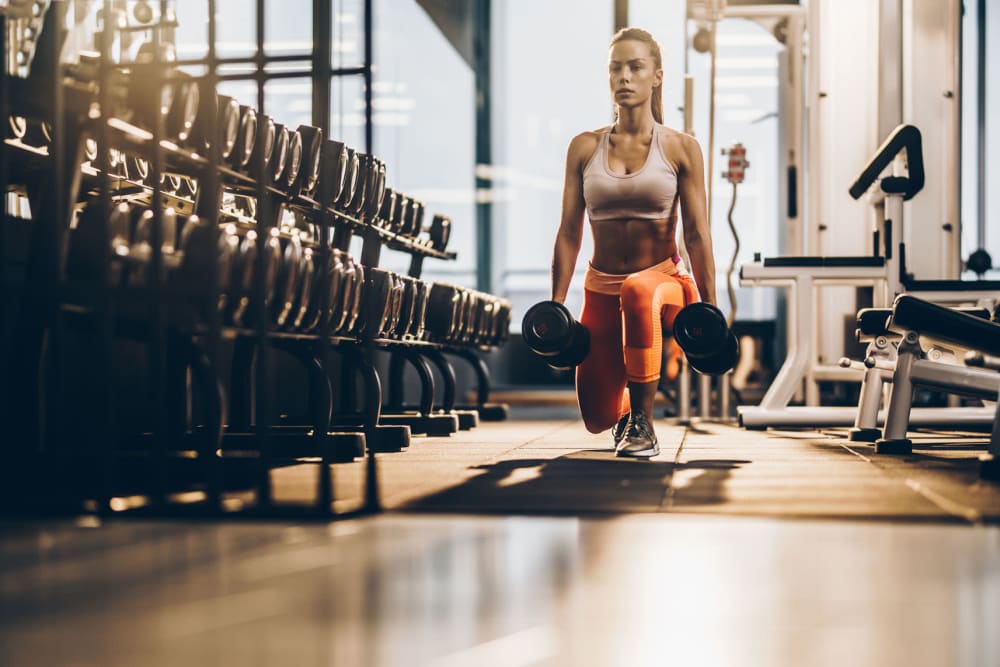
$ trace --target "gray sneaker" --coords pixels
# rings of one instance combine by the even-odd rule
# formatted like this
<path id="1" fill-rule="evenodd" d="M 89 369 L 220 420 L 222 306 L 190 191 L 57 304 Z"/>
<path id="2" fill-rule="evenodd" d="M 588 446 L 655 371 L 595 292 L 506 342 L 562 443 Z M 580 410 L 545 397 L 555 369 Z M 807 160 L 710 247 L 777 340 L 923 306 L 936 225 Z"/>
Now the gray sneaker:
<path id="1" fill-rule="evenodd" d="M 616 448 L 616 456 L 642 458 L 650 458 L 659 454 L 658 442 L 654 431 L 646 415 L 642 413 L 633 413 L 626 427 L 624 436 Z"/>
<path id="2" fill-rule="evenodd" d="M 613 440 L 613 449 L 617 449 L 617 448 L 625 434 L 626 429 L 630 418 L 630 414 L 626 413 L 617 423 L 616 425 L 612 427 L 611 432 Z"/>

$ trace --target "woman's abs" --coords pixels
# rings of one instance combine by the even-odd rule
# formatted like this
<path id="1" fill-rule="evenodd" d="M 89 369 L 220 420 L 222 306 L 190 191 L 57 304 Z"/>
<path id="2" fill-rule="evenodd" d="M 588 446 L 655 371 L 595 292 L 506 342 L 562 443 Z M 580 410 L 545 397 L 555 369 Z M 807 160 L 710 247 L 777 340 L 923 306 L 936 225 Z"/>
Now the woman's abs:
<path id="1" fill-rule="evenodd" d="M 678 253 L 675 239 L 676 227 L 676 217 L 658 220 L 627 220 L 623 219 L 592 221 L 591 225 L 594 243 L 594 252 L 590 263 L 596 269 L 603 272 L 615 274 L 624 274 L 636 272 L 662 262 Z"/>

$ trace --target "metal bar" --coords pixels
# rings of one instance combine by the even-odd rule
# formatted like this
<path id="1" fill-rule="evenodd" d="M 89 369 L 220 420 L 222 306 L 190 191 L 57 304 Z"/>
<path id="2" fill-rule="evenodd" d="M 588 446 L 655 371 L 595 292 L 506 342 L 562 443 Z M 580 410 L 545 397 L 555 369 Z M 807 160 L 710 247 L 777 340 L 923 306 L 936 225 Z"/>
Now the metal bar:
<path id="1" fill-rule="evenodd" d="M 8 213 L 9 156 L 10 152 L 5 144 L 0 143 L 0 195 L 3 199 L 0 203 L 0 256 L 0 296 L 0 379 L 0 417 L 6 425 L 11 423 L 11 416 L 7 414 L 8 396 L 8 350 L 12 349 L 8 340 L 8 325 L 14 312 L 13 303 L 15 299 L 12 288 L 8 287 L 7 236 L 9 226 Z M 0 51 L 3 55 L 0 64 L 4 68 L 0 73 L 0 122 L 9 122 L 9 94 L 6 34 L 7 30 L 6 17 L 0 14 Z"/>
<path id="2" fill-rule="evenodd" d="M 614 5 L 614 31 L 616 32 L 628 26 L 629 24 L 629 0 L 615 0 Z"/>
<path id="3" fill-rule="evenodd" d="M 987 59 L 986 26 L 987 17 L 986 10 L 987 0 L 977 0 L 977 74 L 976 92 L 977 96 L 977 131 L 978 135 L 977 148 L 977 248 L 986 248 L 986 232 L 987 228 L 986 213 L 986 189 L 987 152 L 986 131 L 987 120 L 986 111 L 986 97 L 987 93 L 986 76 Z"/>
<path id="4" fill-rule="evenodd" d="M 373 116 L 373 73 L 372 69 L 373 63 L 373 0 L 364 0 L 364 61 L 363 65 L 365 84 L 364 96 L 365 102 L 365 153 L 373 154 L 374 137 Z"/>
<path id="5" fill-rule="evenodd" d="M 330 136 L 331 97 L 332 83 L 331 79 L 334 74 L 332 67 L 332 4 L 327 0 L 313 0 L 313 42 L 312 65 L 312 124 L 323 129 L 325 138 Z"/>
<path id="6" fill-rule="evenodd" d="M 224 74 L 216 76 L 218 81 L 257 81 L 263 84 L 271 80 L 312 77 L 314 73 L 310 70 L 293 70 L 282 72 L 273 73 L 261 72 L 251 72 L 243 74 Z"/>
<path id="7" fill-rule="evenodd" d="M 474 49 L 475 61 L 476 149 L 475 161 L 476 167 L 476 278 L 477 289 L 484 292 L 492 292 L 492 216 L 493 212 L 491 192 L 492 182 L 487 173 L 492 164 L 492 124 L 491 111 L 492 107 L 491 62 L 491 0 L 478 0 L 475 6 Z"/>
<path id="8" fill-rule="evenodd" d="M 295 62 L 299 61 L 308 62 L 311 58 L 311 54 L 305 53 L 301 54 L 296 54 L 274 55 L 273 56 L 263 55 L 262 58 L 265 62 Z M 261 59 L 256 55 L 241 57 L 218 58 L 214 60 L 217 65 L 230 65 L 243 64 L 254 65 Z M 181 60 L 177 60 L 174 64 L 179 67 L 189 66 L 208 65 L 209 57 L 204 58 L 200 58 Z"/>
<path id="9" fill-rule="evenodd" d="M 1000 375 L 993 371 L 966 367 L 920 359 L 913 362 L 910 372 L 910 380 L 913 384 L 993 401 L 997 400 L 997 394 L 1000 389 Z"/>
<path id="10" fill-rule="evenodd" d="M 200 176 L 198 193 L 197 210 L 202 223 L 210 225 L 214 232 L 211 237 L 215 246 L 218 242 L 218 217 L 221 200 L 220 180 L 218 166 L 221 159 L 219 141 L 215 140 L 219 132 L 217 116 L 213 115 L 207 122 L 209 136 L 213 138 L 208 149 L 208 165 Z M 221 368 L 222 345 L 221 340 L 222 317 L 218 307 L 221 278 L 218 263 L 213 261 L 209 266 L 207 301 L 208 330 L 205 345 L 209 366 L 215 369 Z M 224 485 L 222 463 L 217 452 L 218 442 L 211 442 L 207 438 L 205 445 L 199 452 L 199 459 L 202 463 L 202 470 L 207 480 L 208 501 L 209 507 L 217 507 L 221 504 Z M 208 69 L 204 78 L 206 85 L 201 94 L 215 94 L 217 82 L 216 40 L 217 36 L 216 0 L 208 0 L 208 50 L 207 59 Z M 225 397 L 220 401 L 222 411 L 219 438 L 225 427 Z"/>
<path id="11" fill-rule="evenodd" d="M 167 456 L 168 444 L 166 434 L 168 419 L 164 386 L 167 378 L 166 363 L 166 314 L 165 293 L 163 284 L 164 270 L 163 246 L 164 240 L 164 209 L 161 193 L 160 179 L 164 166 L 163 147 L 159 144 L 164 134 L 163 115 L 156 111 L 151 129 L 153 136 L 151 161 L 149 167 L 149 177 L 152 181 L 152 196 L 151 209 L 153 213 L 151 236 L 152 249 L 151 260 L 146 276 L 151 294 L 149 315 L 152 323 L 147 349 L 150 374 L 149 378 L 154 418 L 153 450 L 155 465 L 155 483 L 153 501 L 158 504 L 166 503 L 167 483 Z M 163 68 L 166 64 L 160 56 L 161 36 L 159 28 L 152 31 L 154 91 L 159 91 L 164 81 Z M 160 0 L 161 15 L 166 11 L 167 0 Z"/>
<path id="12" fill-rule="evenodd" d="M 264 86 L 265 80 L 263 77 L 265 61 L 264 51 L 265 47 L 265 15 L 264 0 L 257 0 L 256 5 L 256 53 L 254 58 L 255 70 L 254 77 L 257 84 L 257 109 L 260 114 L 265 113 L 265 105 Z M 260 176 L 259 172 L 255 172 L 255 176 Z"/>
<path id="13" fill-rule="evenodd" d="M 268 262 L 267 252 L 270 230 L 274 225 L 276 212 L 266 188 L 263 151 L 256 151 L 256 159 L 250 169 L 255 181 L 257 202 L 256 209 L 256 252 L 250 311 L 254 322 L 254 343 L 256 350 L 256 363 L 254 370 L 253 432 L 260 458 L 257 498 L 259 508 L 269 507 L 272 500 L 272 491 L 270 483 L 270 472 L 272 465 L 271 434 L 273 387 L 271 363 L 272 357 L 268 338 L 267 299 L 265 282 Z M 265 39 L 265 0 L 256 0 L 255 5 L 257 20 L 256 34 L 258 103 L 262 108 L 263 96 L 263 82 L 260 77 L 263 67 L 262 59 Z"/>

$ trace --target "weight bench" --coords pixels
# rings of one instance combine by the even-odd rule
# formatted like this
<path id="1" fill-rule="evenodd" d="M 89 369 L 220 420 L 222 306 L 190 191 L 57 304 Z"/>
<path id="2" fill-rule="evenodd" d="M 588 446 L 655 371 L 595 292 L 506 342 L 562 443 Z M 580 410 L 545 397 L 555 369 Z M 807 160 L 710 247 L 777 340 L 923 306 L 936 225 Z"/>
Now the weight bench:
<path id="1" fill-rule="evenodd" d="M 993 303 L 1000 292 L 1000 281 L 916 281 L 905 272 L 905 242 L 893 243 L 894 233 L 902 239 L 903 202 L 915 196 L 925 185 L 920 132 L 914 125 L 899 125 L 879 148 L 850 188 L 849 193 L 855 200 L 868 193 L 873 206 L 884 211 L 877 215 L 873 238 L 874 255 L 855 257 L 757 257 L 740 268 L 740 285 L 752 287 L 784 287 L 787 291 L 787 356 L 773 382 L 757 406 L 741 406 L 738 411 L 740 425 L 751 429 L 772 426 L 848 426 L 856 419 L 856 409 L 851 407 L 819 407 L 818 380 L 859 381 L 862 375 L 855 368 L 817 363 L 817 288 L 828 286 L 872 286 L 874 307 L 888 307 L 893 297 L 905 291 L 918 291 L 928 299 L 942 303 Z M 805 407 L 790 407 L 789 403 L 801 388 L 804 380 L 805 384 Z M 892 175 L 881 177 L 882 172 L 892 164 Z M 915 418 L 921 421 L 925 416 L 920 412 Z"/>
<path id="2" fill-rule="evenodd" d="M 874 442 L 883 434 L 878 425 L 885 422 L 885 412 L 879 410 L 885 393 L 891 383 L 897 360 L 897 347 L 902 336 L 887 327 L 887 322 L 893 313 L 892 309 L 869 308 L 858 311 L 856 335 L 859 342 L 867 343 L 864 362 L 860 362 L 845 358 L 840 360 L 840 366 L 853 368 L 864 373 L 854 425 L 849 432 L 847 439 L 858 442 Z M 994 416 L 992 408 L 977 408 L 948 407 L 944 408 L 918 408 L 911 411 L 910 418 L 911 422 L 927 426 L 934 425 L 949 427 L 960 425 L 978 425 L 991 422 Z M 932 360 L 955 365 L 959 363 L 953 350 L 933 346 L 926 353 Z M 983 319 L 989 319 L 990 313 L 985 309 L 958 309 L 963 313 Z"/>
<path id="3" fill-rule="evenodd" d="M 909 424 L 914 386 L 920 386 L 995 402 L 1000 392 L 1000 373 L 993 370 L 956 366 L 926 359 L 920 344 L 920 335 L 994 356 L 1000 355 L 1000 324 L 965 313 L 949 309 L 911 295 L 902 295 L 896 299 L 888 328 L 901 334 L 883 435 L 875 444 L 877 454 L 909 454 L 912 450 L 912 441 L 906 437 Z M 994 419 L 988 454 L 982 458 L 981 476 L 992 479 L 1000 478 L 1000 414 L 994 405 Z"/>

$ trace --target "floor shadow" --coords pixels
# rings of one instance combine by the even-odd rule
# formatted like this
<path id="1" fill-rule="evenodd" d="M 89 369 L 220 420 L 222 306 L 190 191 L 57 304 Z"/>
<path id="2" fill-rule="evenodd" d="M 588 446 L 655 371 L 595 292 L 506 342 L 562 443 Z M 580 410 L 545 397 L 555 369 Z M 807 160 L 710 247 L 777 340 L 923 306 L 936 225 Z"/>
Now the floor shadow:
<path id="1" fill-rule="evenodd" d="M 410 501 L 399 509 L 412 510 L 551 513 L 624 513 L 662 511 L 665 499 L 672 495 L 674 505 L 690 503 L 715 504 L 726 502 L 725 482 L 732 470 L 750 462 L 742 460 L 697 460 L 680 463 L 617 458 L 609 451 L 580 450 L 555 458 L 510 459 L 472 467 L 479 474 L 456 486 Z M 671 481 L 679 471 L 698 471 L 696 475 L 687 476 L 683 493 L 669 494 Z"/>

